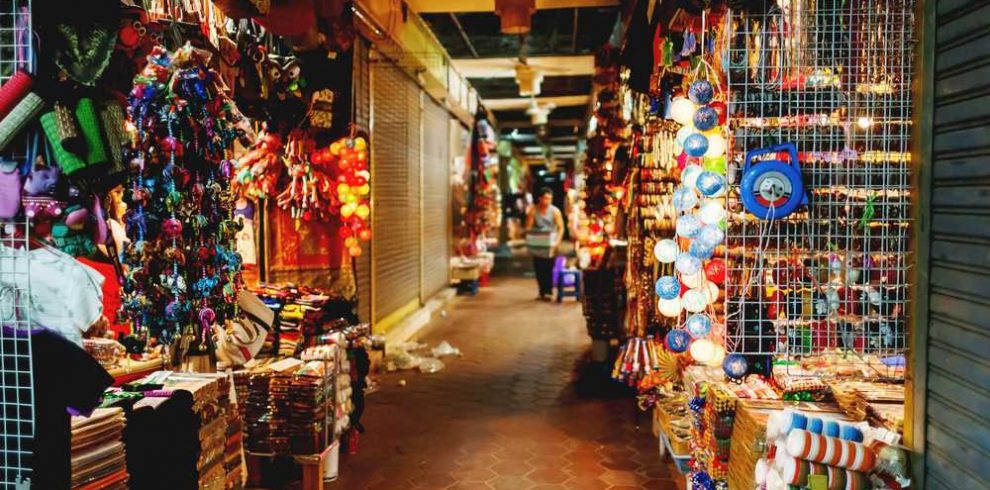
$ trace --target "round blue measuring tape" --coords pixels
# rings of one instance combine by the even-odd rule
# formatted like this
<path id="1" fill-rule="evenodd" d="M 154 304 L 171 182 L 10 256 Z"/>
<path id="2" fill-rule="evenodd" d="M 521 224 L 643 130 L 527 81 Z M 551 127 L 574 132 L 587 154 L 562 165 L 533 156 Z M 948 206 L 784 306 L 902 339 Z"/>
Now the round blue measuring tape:
<path id="1" fill-rule="evenodd" d="M 800 205 L 809 203 L 803 185 L 796 147 L 792 142 L 750 151 L 746 154 L 740 186 L 740 196 L 747 211 L 758 218 L 766 220 L 773 220 L 785 218 L 795 211 Z M 787 151 L 790 161 L 768 160 L 753 162 L 754 158 L 763 155 Z"/>

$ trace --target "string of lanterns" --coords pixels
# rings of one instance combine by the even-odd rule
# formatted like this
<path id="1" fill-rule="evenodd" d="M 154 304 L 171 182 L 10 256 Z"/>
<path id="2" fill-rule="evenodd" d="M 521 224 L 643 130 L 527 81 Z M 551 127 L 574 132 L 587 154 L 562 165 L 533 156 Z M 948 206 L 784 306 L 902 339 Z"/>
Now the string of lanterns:
<path id="1" fill-rule="evenodd" d="M 725 261 L 714 256 L 716 249 L 724 243 L 726 225 L 726 189 L 727 148 L 726 131 L 727 107 L 711 81 L 700 75 L 688 87 L 687 96 L 673 98 L 670 108 L 670 118 L 681 125 L 676 134 L 675 154 L 680 172 L 680 184 L 672 194 L 672 203 L 677 212 L 674 237 L 658 241 L 653 252 L 666 273 L 655 282 L 658 311 L 666 317 L 685 320 L 666 334 L 665 343 L 668 350 L 678 354 L 687 352 L 697 362 L 713 366 L 722 365 L 729 377 L 738 378 L 746 373 L 745 359 L 735 355 L 726 356 L 724 345 L 725 327 L 717 322 L 713 307 L 721 295 L 726 275 Z"/>

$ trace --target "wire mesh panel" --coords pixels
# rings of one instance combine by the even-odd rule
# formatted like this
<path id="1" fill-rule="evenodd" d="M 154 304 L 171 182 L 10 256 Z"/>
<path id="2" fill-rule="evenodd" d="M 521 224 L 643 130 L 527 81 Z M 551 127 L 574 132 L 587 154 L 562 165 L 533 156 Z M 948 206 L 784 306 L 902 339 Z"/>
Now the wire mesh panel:
<path id="1" fill-rule="evenodd" d="M 16 222 L 0 221 L 0 425 L 0 489 L 27 489 L 30 472 L 31 443 L 34 435 L 34 409 L 30 314 L 27 304 L 29 293 L 30 276 L 28 256 L 28 225 L 26 221 Z"/>
<path id="2" fill-rule="evenodd" d="M 913 0 L 799 0 L 782 3 L 763 15 L 735 13 L 726 19 L 727 49 L 722 63 L 727 73 L 735 168 L 730 195 L 726 261 L 729 271 L 726 305 L 729 349 L 746 354 L 795 358 L 826 354 L 866 375 L 903 376 L 903 358 L 896 357 L 906 349 L 906 319 L 908 288 L 911 177 L 910 154 L 914 27 Z M 803 192 L 808 201 L 788 215 L 787 206 Z M 800 179 L 787 179 L 779 165 L 798 167 Z M 792 144 L 797 154 L 790 154 L 787 144 Z"/>
<path id="3" fill-rule="evenodd" d="M 27 0 L 0 0 L 0 82 L 4 82 L 11 77 L 18 67 L 25 67 L 29 68 L 32 61 L 30 54 L 31 46 L 31 34 L 32 30 L 30 10 L 31 2 Z"/>

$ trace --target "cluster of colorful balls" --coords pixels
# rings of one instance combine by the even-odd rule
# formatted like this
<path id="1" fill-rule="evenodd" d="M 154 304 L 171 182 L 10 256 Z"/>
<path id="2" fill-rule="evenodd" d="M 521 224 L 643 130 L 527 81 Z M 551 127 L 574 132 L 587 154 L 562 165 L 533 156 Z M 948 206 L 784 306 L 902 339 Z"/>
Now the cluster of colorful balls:
<path id="1" fill-rule="evenodd" d="M 682 126 L 676 133 L 676 153 L 681 183 L 673 193 L 672 202 L 678 213 L 675 237 L 658 241 L 653 252 L 658 261 L 674 268 L 670 274 L 660 277 L 656 283 L 659 312 L 665 316 L 684 320 L 680 327 L 671 330 L 666 337 L 667 348 L 676 353 L 689 352 L 695 361 L 714 366 L 721 365 L 726 355 L 719 338 L 720 332 L 713 332 L 713 317 L 711 307 L 720 297 L 720 285 L 725 281 L 726 269 L 723 259 L 714 257 L 715 249 L 724 242 L 726 225 L 726 143 L 726 103 L 715 100 L 715 87 L 707 80 L 699 79 L 689 85 L 688 96 L 673 99 L 670 112 L 671 118 Z"/>
<path id="2" fill-rule="evenodd" d="M 355 257 L 362 255 L 361 242 L 371 240 L 371 230 L 367 222 L 371 214 L 370 201 L 370 173 L 368 169 L 368 148 L 366 139 L 358 135 L 357 137 L 346 137 L 332 143 L 327 149 L 329 159 L 335 159 L 338 172 L 336 193 L 340 206 L 341 225 L 337 232 L 343 240 L 350 256 Z"/>

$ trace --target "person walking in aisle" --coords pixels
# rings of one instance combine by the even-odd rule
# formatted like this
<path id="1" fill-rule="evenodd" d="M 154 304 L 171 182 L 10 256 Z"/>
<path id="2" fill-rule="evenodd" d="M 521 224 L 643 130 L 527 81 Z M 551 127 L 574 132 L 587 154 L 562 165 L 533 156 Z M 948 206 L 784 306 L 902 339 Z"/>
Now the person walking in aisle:
<path id="1" fill-rule="evenodd" d="M 553 192 L 550 188 L 544 187 L 538 191 L 535 202 L 528 210 L 525 224 L 527 245 L 534 262 L 534 267 L 539 289 L 539 300 L 550 301 L 552 297 L 554 260 L 556 256 L 556 249 L 563 237 L 564 225 L 561 211 L 552 204 L 553 198 Z"/>

